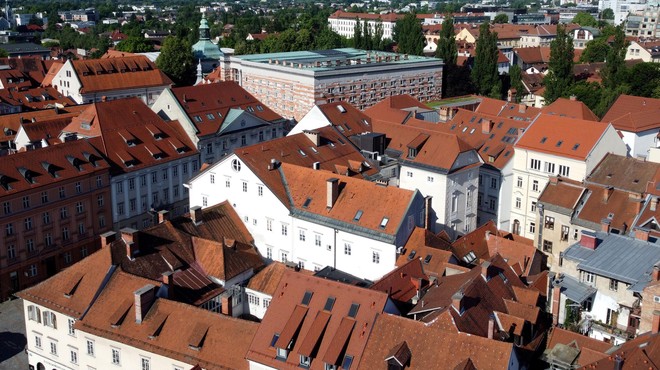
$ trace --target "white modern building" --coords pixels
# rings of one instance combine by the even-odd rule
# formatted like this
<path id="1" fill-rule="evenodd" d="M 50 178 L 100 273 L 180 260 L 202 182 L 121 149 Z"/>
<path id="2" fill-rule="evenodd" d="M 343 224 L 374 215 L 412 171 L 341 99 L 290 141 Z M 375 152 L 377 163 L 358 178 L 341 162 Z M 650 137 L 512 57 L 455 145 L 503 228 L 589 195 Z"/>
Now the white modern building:
<path id="1" fill-rule="evenodd" d="M 382 26 L 383 34 L 382 39 L 393 39 L 393 31 L 397 20 L 403 18 L 403 16 L 395 13 L 380 14 L 364 13 L 354 13 L 339 10 L 329 16 L 328 21 L 330 29 L 342 36 L 348 38 L 353 38 L 356 24 L 356 22 L 360 21 L 362 27 L 366 21 L 372 36 L 379 21 Z"/>

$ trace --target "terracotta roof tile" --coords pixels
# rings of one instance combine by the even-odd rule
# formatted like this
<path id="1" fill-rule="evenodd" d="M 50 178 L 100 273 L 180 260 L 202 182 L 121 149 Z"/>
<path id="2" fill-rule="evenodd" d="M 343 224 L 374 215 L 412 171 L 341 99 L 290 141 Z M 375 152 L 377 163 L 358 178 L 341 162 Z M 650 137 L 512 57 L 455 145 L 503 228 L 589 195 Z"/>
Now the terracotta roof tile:
<path id="1" fill-rule="evenodd" d="M 0 129 L 9 129 L 12 133 L 17 133 L 21 125 L 21 124 L 33 122 L 33 120 L 37 122 L 60 118 L 71 118 L 78 115 L 87 108 L 87 105 L 74 106 L 76 105 L 60 109 L 53 109 L 41 110 L 30 112 L 23 112 L 14 114 L 0 115 Z M 15 135 L 4 133 L 5 136 L 0 141 L 9 140 L 13 140 Z"/>
<path id="2" fill-rule="evenodd" d="M 509 266 L 519 265 L 521 269 L 521 275 L 525 276 L 538 274 L 544 268 L 545 262 L 543 253 L 538 250 L 533 244 L 532 239 L 521 240 L 525 238 L 520 237 L 516 240 L 513 240 L 495 235 L 489 235 L 486 238 L 489 256 L 493 256 L 499 254 L 506 259 Z"/>
<path id="3" fill-rule="evenodd" d="M 652 129 L 660 128 L 660 99 L 633 96 L 621 94 L 603 117 L 602 122 L 610 123 L 618 130 L 633 132 L 640 132 Z"/>
<path id="4" fill-rule="evenodd" d="M 591 121 L 599 121 L 598 117 L 582 102 L 574 99 L 559 98 L 549 105 L 544 106 L 541 110 L 543 114 L 553 115 Z"/>
<path id="5" fill-rule="evenodd" d="M 557 327 L 553 327 L 548 336 L 546 348 L 549 350 L 553 349 L 557 344 L 570 345 L 574 345 L 580 352 L 577 362 L 578 365 L 583 366 L 608 355 L 604 354 L 613 346 L 611 344 L 595 339 L 567 330 Z"/>
<path id="6" fill-rule="evenodd" d="M 422 261 L 422 265 L 424 273 L 431 276 L 444 276 L 447 268 L 450 267 L 455 269 L 460 267 L 453 264 L 454 259 L 451 251 L 451 243 L 443 239 L 424 228 L 416 227 L 411 234 L 404 247 L 403 252 L 397 259 L 396 266 L 402 266 L 412 259 L 416 258 Z"/>
<path id="7" fill-rule="evenodd" d="M 300 360 L 299 354 L 309 352 L 310 342 L 316 341 L 316 349 L 311 357 L 311 369 L 324 369 L 324 362 L 341 365 L 345 354 L 353 357 L 353 364 L 359 364 L 365 346 L 370 335 L 376 315 L 382 312 L 387 301 L 387 294 L 286 270 L 282 279 L 252 342 L 246 357 L 250 361 L 277 368 L 297 368 Z M 281 339 L 285 334 L 285 327 L 291 322 L 296 329 L 296 335 L 291 345 L 287 359 L 283 361 L 276 359 L 276 348 L 270 344 L 275 339 Z M 330 313 L 323 337 L 316 339 L 320 324 L 316 317 Z M 300 323 L 294 317 L 295 311 L 306 312 Z M 356 310 L 354 318 L 349 316 L 349 312 Z M 280 337 L 274 337 L 278 333 Z"/>
<path id="8" fill-rule="evenodd" d="M 553 205 L 568 210 L 574 209 L 578 202 L 582 197 L 586 190 L 584 186 L 579 182 L 564 178 L 559 178 L 553 177 L 548 183 L 539 197 L 539 202 L 544 204 Z"/>
<path id="9" fill-rule="evenodd" d="M 93 59 L 71 61 L 72 65 L 81 84 L 81 93 L 88 93 L 99 92 L 122 89 L 131 89 L 161 86 L 171 86 L 173 82 L 146 57 L 141 55 L 119 58 Z"/>
<path id="10" fill-rule="evenodd" d="M 364 355 L 359 364 L 360 369 L 380 369 L 386 366 L 385 360 L 391 350 L 405 341 L 411 351 L 409 369 L 430 369 L 437 368 L 441 363 L 443 368 L 453 368 L 465 362 L 469 358 L 477 369 L 500 368 L 507 368 L 512 350 L 512 344 L 487 339 L 460 333 L 453 333 L 413 320 L 386 314 L 381 314 L 377 318 Z"/>
<path id="11" fill-rule="evenodd" d="M 247 288 L 253 290 L 266 294 L 272 297 L 275 293 L 275 291 L 279 285 L 280 281 L 284 275 L 284 272 L 289 268 L 284 264 L 273 260 L 273 262 L 257 273 L 252 277 L 248 283 Z"/>
<path id="12" fill-rule="evenodd" d="M 247 271 L 260 269 L 264 264 L 260 256 L 249 246 L 239 246 L 237 241 L 219 241 L 192 237 L 192 243 L 196 260 L 206 273 L 224 281 L 228 281 Z"/>
<path id="13" fill-rule="evenodd" d="M 236 83 L 232 81 L 224 81 L 215 83 L 173 88 L 171 91 L 191 121 L 196 126 L 198 136 L 216 135 L 221 130 L 231 109 L 238 109 L 246 111 L 264 121 L 271 122 L 283 120 L 282 116 L 273 111 Z"/>
<path id="14" fill-rule="evenodd" d="M 371 289 L 387 293 L 393 300 L 401 302 L 408 302 L 428 283 L 429 277 L 424 273 L 420 259 L 414 259 L 401 266 L 396 268 L 389 273 L 385 275 L 373 284 L 370 288 Z"/>
<path id="15" fill-rule="evenodd" d="M 318 108 L 326 117 L 330 123 L 334 126 L 344 135 L 348 137 L 352 135 L 371 132 L 371 118 L 367 115 L 356 108 L 352 105 L 344 102 L 335 102 L 333 103 L 319 105 Z"/>
<path id="16" fill-rule="evenodd" d="M 622 360 L 622 370 L 645 369 L 652 369 L 654 370 L 658 368 L 657 362 L 660 357 L 660 333 L 653 334 L 648 332 L 624 343 L 614 351 L 608 351 L 608 356 L 590 364 L 586 364 L 582 369 L 588 369 L 605 370 L 616 369 L 615 362 L 617 358 Z"/>
<path id="17" fill-rule="evenodd" d="M 583 160 L 589 155 L 604 133 L 607 129 L 609 125 L 603 123 L 541 114 L 530 126 L 525 133 L 514 146 L 514 147 L 547 153 L 555 155 Z"/>
<path id="18" fill-rule="evenodd" d="M 506 102 L 506 101 L 483 97 L 481 102 L 476 110 L 477 113 L 481 113 L 512 119 L 530 121 L 534 119 L 541 111 L 539 108 L 529 107 L 523 104 L 517 104 Z"/>

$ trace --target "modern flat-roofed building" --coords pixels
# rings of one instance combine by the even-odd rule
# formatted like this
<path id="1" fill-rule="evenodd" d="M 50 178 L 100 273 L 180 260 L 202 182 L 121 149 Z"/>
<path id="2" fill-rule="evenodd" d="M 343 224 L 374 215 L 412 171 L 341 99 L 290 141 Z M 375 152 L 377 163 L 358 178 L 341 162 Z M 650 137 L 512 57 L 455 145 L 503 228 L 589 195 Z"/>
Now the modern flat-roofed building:
<path id="1" fill-rule="evenodd" d="M 360 109 L 365 109 L 392 95 L 409 94 L 421 101 L 439 100 L 441 96 L 443 63 L 441 59 L 401 54 L 361 50 L 350 48 L 316 51 L 305 51 L 233 56 L 226 53 L 220 65 L 220 75 L 222 80 L 233 80 L 264 104 L 285 117 L 292 117 L 299 121 L 314 105 L 343 101 L 349 102 Z"/>

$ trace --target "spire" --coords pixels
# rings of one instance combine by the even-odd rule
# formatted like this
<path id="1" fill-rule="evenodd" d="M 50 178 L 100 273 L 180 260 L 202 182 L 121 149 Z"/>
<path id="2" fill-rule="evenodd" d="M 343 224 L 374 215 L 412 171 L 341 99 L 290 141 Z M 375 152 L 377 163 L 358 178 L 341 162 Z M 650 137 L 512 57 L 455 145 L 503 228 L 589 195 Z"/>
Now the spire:
<path id="1" fill-rule="evenodd" d="M 202 14 L 202 18 L 200 22 L 199 31 L 199 39 L 202 40 L 210 40 L 210 32 L 209 28 L 208 23 L 205 17 L 205 14 Z"/>
<path id="2" fill-rule="evenodd" d="M 203 78 L 202 69 L 201 59 L 198 59 L 197 72 L 195 85 L 197 85 L 204 82 Z"/>

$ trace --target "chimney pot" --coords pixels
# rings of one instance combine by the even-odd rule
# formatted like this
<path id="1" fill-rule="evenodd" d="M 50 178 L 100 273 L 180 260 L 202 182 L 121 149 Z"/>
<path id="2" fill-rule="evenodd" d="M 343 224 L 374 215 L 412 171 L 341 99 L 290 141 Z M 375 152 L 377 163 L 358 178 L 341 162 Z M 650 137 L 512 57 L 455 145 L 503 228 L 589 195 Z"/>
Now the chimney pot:
<path id="1" fill-rule="evenodd" d="M 126 254 L 130 260 L 132 259 L 139 249 L 138 243 L 137 236 L 138 231 L 134 229 L 130 228 L 124 228 L 120 230 L 122 240 L 123 240 L 126 245 Z"/>
<path id="2" fill-rule="evenodd" d="M 170 271 L 169 271 L 162 274 L 162 281 L 164 285 L 165 283 L 167 290 L 167 298 L 169 299 L 173 299 L 174 295 L 174 272 Z"/>
<path id="3" fill-rule="evenodd" d="M 607 233 L 609 233 L 610 232 L 611 222 L 609 219 L 605 219 L 601 220 L 601 231 Z"/>
<path id="4" fill-rule="evenodd" d="M 657 265 L 654 265 L 652 273 L 652 281 L 660 281 L 660 266 L 659 264 L 655 264 Z"/>
<path id="5" fill-rule="evenodd" d="M 158 212 L 158 224 L 160 224 L 164 222 L 169 220 L 169 212 L 166 210 L 162 210 Z"/>
<path id="6" fill-rule="evenodd" d="M 115 241 L 117 236 L 116 232 L 112 231 L 107 232 L 100 235 L 101 241 L 101 248 L 103 248 L 108 247 L 111 243 Z"/>
<path id="7" fill-rule="evenodd" d="M 424 228 L 432 231 L 433 226 L 432 221 L 433 221 L 432 216 L 433 218 L 432 200 L 432 196 L 427 196 L 424 198 L 425 204 L 425 211 Z"/>
<path id="8" fill-rule="evenodd" d="M 488 119 L 482 119 L 481 124 L 482 122 L 482 133 L 486 134 L 490 133 L 494 125 L 494 123 L 492 120 Z"/>
<path id="9" fill-rule="evenodd" d="M 156 298 L 156 291 L 155 286 L 151 284 L 147 284 L 134 292 L 134 299 L 135 313 L 136 323 L 141 324 L 143 320 Z"/>
<path id="10" fill-rule="evenodd" d="M 190 217 L 192 222 L 196 225 L 200 225 L 203 221 L 202 209 L 200 206 L 190 207 Z"/>
<path id="11" fill-rule="evenodd" d="M 462 292 L 459 291 L 452 295 L 452 305 L 456 311 L 460 314 L 462 313 L 462 301 L 464 296 Z"/>
<path id="12" fill-rule="evenodd" d="M 330 209 L 334 206 L 335 201 L 337 200 L 339 189 L 339 179 L 335 178 L 331 178 L 327 180 L 327 208 Z"/>
<path id="13" fill-rule="evenodd" d="M 657 197 L 653 197 L 651 200 L 650 205 L 650 210 L 654 212 L 656 211 L 658 203 L 658 199 Z"/>
<path id="14" fill-rule="evenodd" d="M 552 290 L 552 304 L 551 309 L 553 317 L 553 323 L 555 326 L 558 325 L 559 317 L 560 300 L 561 290 L 561 286 L 557 285 L 555 285 Z"/>
<path id="15" fill-rule="evenodd" d="M 518 106 L 519 110 L 518 108 L 519 113 L 525 113 L 526 111 L 526 105 L 521 103 Z"/>

